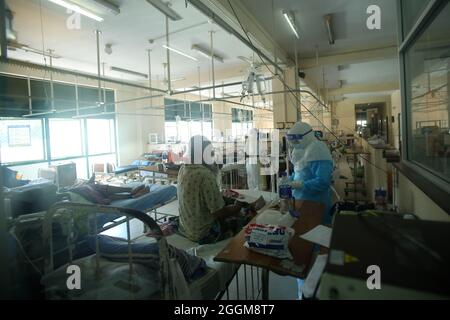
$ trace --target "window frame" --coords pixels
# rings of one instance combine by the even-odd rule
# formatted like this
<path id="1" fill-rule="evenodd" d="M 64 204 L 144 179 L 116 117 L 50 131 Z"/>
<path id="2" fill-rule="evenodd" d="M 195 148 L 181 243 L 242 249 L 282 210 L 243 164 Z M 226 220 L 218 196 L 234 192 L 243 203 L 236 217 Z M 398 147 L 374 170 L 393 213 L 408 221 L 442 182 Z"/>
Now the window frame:
<path id="1" fill-rule="evenodd" d="M 408 92 L 406 74 L 406 56 L 408 51 L 426 30 L 445 7 L 450 4 L 448 0 L 430 0 L 411 28 L 405 33 L 403 19 L 403 4 L 405 0 L 397 0 L 398 37 L 400 73 L 400 82 L 401 102 L 402 106 L 401 113 L 401 150 L 402 159 L 401 163 L 395 165 L 396 169 L 400 171 L 418 187 L 440 207 L 450 215 L 450 203 L 448 199 L 450 196 L 450 183 L 430 168 L 410 158 L 410 145 L 409 141 L 411 129 L 411 110 L 407 92 Z"/>

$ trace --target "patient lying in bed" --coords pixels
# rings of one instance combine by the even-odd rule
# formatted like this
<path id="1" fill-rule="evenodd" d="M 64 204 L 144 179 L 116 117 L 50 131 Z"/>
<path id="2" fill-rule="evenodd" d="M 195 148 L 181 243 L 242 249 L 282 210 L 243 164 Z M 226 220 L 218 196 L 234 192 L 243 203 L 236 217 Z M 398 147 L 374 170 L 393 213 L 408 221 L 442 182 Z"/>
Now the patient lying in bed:
<path id="1" fill-rule="evenodd" d="M 136 186 L 130 187 L 124 187 L 108 185 L 95 182 L 95 175 L 90 180 L 77 184 L 69 188 L 67 191 L 75 193 L 81 196 L 87 200 L 94 203 L 106 205 L 110 205 L 112 201 L 133 198 L 137 198 L 145 194 L 150 192 L 150 188 L 144 184 L 140 184 Z"/>

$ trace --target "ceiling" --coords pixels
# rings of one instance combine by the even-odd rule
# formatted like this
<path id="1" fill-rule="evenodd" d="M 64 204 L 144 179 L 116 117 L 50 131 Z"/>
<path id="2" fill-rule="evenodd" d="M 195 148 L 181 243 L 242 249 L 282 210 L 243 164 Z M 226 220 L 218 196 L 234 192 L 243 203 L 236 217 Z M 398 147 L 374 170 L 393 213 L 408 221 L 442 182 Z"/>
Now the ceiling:
<path id="1" fill-rule="evenodd" d="M 317 52 L 319 56 L 347 52 L 392 45 L 396 44 L 396 1 L 390 0 L 242 0 L 242 4 L 253 14 L 261 25 L 269 32 L 282 48 L 292 56 L 294 55 L 295 40 L 300 57 L 315 57 Z M 366 12 L 369 5 L 379 5 L 381 12 L 381 30 L 369 30 L 365 24 L 369 16 Z M 298 41 L 282 15 L 282 10 L 293 11 L 300 36 Z M 335 41 L 335 45 L 330 45 L 328 41 L 328 35 L 323 17 L 328 14 L 333 15 L 331 24 Z"/>
<path id="2" fill-rule="evenodd" d="M 399 81 L 399 65 L 394 49 L 392 55 L 387 56 L 379 55 L 368 58 L 361 58 L 368 52 L 372 49 L 392 48 L 397 42 L 397 31 L 396 2 L 391 0 L 242 0 L 242 3 L 258 22 L 291 57 L 295 57 L 295 45 L 299 56 L 299 64 L 302 65 L 302 59 L 316 58 L 319 64 L 303 70 L 306 75 L 305 81 L 317 92 L 327 93 L 331 90 L 344 88 L 346 93 L 330 95 L 329 99 L 338 101 L 344 98 L 358 98 L 388 95 L 391 91 L 384 88 L 379 92 L 372 91 L 371 85 L 395 83 Z M 369 5 L 379 5 L 381 13 L 381 30 L 369 30 L 366 23 L 369 16 L 367 9 Z M 283 10 L 292 11 L 295 17 L 295 22 L 301 38 L 297 39 L 282 14 Z M 332 17 L 331 26 L 335 42 L 330 46 L 324 18 L 329 13 Z M 360 53 L 361 59 L 352 59 L 342 62 L 342 56 L 348 53 Z M 321 61 L 321 57 L 330 57 L 325 65 Z M 340 55 L 340 59 L 333 63 L 333 58 Z"/>
<path id="3" fill-rule="evenodd" d="M 51 49 L 61 58 L 53 59 L 54 66 L 97 74 L 97 63 L 95 30 L 100 29 L 101 63 L 106 63 L 105 72 L 106 76 L 127 80 L 148 81 L 141 77 L 108 70 L 113 66 L 145 74 L 149 72 L 147 50 L 151 49 L 152 78 L 162 80 L 166 78 L 163 65 L 166 61 L 166 50 L 162 46 L 165 42 L 166 25 L 165 16 L 144 0 L 138 1 L 113 0 L 120 8 L 120 14 L 116 15 L 101 13 L 104 21 L 100 22 L 81 16 L 80 29 L 68 29 L 67 22 L 70 15 L 66 9 L 47 0 L 6 0 L 14 15 L 13 28 L 17 33 L 19 42 L 35 49 Z M 211 60 L 190 49 L 194 43 L 206 48 L 210 47 L 210 31 L 214 31 L 214 52 L 224 58 L 223 64 L 216 60 L 215 66 L 217 71 L 241 65 L 245 68 L 246 64 L 238 56 L 251 57 L 251 51 L 236 38 L 209 22 L 207 18 L 191 6 L 185 7 L 185 0 L 172 0 L 172 8 L 184 18 L 178 21 L 169 21 L 170 46 L 194 57 L 199 61 L 194 61 L 175 53 L 170 54 L 172 80 L 198 73 L 198 67 L 204 72 L 211 70 Z M 44 64 L 49 62 L 48 57 L 45 62 L 42 55 L 16 50 L 9 53 L 9 57 Z M 108 55 L 104 50 L 106 44 L 112 44 L 112 54 Z M 72 0 L 89 4 L 93 0 Z M 154 39 L 152 44 L 149 39 Z"/>

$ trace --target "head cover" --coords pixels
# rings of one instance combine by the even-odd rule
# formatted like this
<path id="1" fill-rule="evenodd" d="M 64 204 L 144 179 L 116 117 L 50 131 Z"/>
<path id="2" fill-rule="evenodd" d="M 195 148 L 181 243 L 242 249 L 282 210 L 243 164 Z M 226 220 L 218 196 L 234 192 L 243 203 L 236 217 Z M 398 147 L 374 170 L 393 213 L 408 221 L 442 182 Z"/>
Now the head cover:
<path id="1" fill-rule="evenodd" d="M 311 143 L 316 140 L 312 127 L 308 124 L 303 122 L 298 122 L 287 132 L 286 138 L 288 142 L 291 149 L 298 147 L 304 149 Z"/>

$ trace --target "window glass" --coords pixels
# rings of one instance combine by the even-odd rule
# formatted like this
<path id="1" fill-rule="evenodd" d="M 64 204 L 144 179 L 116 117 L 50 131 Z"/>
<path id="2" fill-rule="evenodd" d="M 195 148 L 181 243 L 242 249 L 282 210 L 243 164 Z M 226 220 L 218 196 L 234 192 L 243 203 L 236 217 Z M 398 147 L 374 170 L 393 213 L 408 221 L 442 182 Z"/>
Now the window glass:
<path id="1" fill-rule="evenodd" d="M 0 120 L 0 162 L 5 163 L 22 162 L 26 161 L 45 160 L 44 150 L 43 129 L 42 120 Z"/>
<path id="2" fill-rule="evenodd" d="M 33 113 L 47 112 L 51 111 L 52 102 L 51 97 L 52 97 L 51 93 L 51 89 L 50 82 L 46 81 L 38 80 L 30 80 L 30 84 L 31 100 Z"/>
<path id="3" fill-rule="evenodd" d="M 103 107 L 100 106 L 99 101 L 99 92 L 98 88 L 83 87 L 79 86 L 78 89 L 78 96 L 79 102 L 80 114 L 95 114 L 103 112 Z M 103 99 L 103 89 L 100 94 L 101 94 L 101 99 Z"/>
<path id="4" fill-rule="evenodd" d="M 74 85 L 63 84 L 59 83 L 54 83 L 54 91 L 55 105 L 55 109 L 59 111 L 66 110 L 71 111 L 66 113 L 60 113 L 61 116 L 75 115 L 74 109 L 76 109 L 76 89 Z"/>
<path id="5" fill-rule="evenodd" d="M 11 117 L 18 117 L 29 113 L 29 109 L 28 88 L 27 79 L 13 77 L 7 76 L 0 76 L 0 116 Z"/>
<path id="6" fill-rule="evenodd" d="M 431 24 L 413 43 L 411 47 L 406 50 L 405 57 L 405 72 L 408 121 L 408 158 L 431 171 L 450 182 L 450 135 L 449 126 L 450 104 L 449 96 L 450 84 L 450 34 L 447 30 L 450 30 L 450 6 L 448 3 Z"/>
<path id="7" fill-rule="evenodd" d="M 420 15 L 426 7 L 430 0 L 402 0 L 402 11 L 403 33 L 403 37 L 406 37 L 418 19 Z"/>
<path id="8" fill-rule="evenodd" d="M 82 145 L 82 140 L 83 138 L 82 133 L 81 122 L 80 120 L 62 119 L 50 119 L 49 122 L 50 144 L 51 156 L 52 159 L 60 158 L 64 158 L 76 156 L 82 156 L 83 152 Z"/>
<path id="9" fill-rule="evenodd" d="M 91 155 L 115 152 L 115 136 L 114 121 L 110 119 L 87 119 L 87 126 L 88 148 L 88 154 Z"/>

